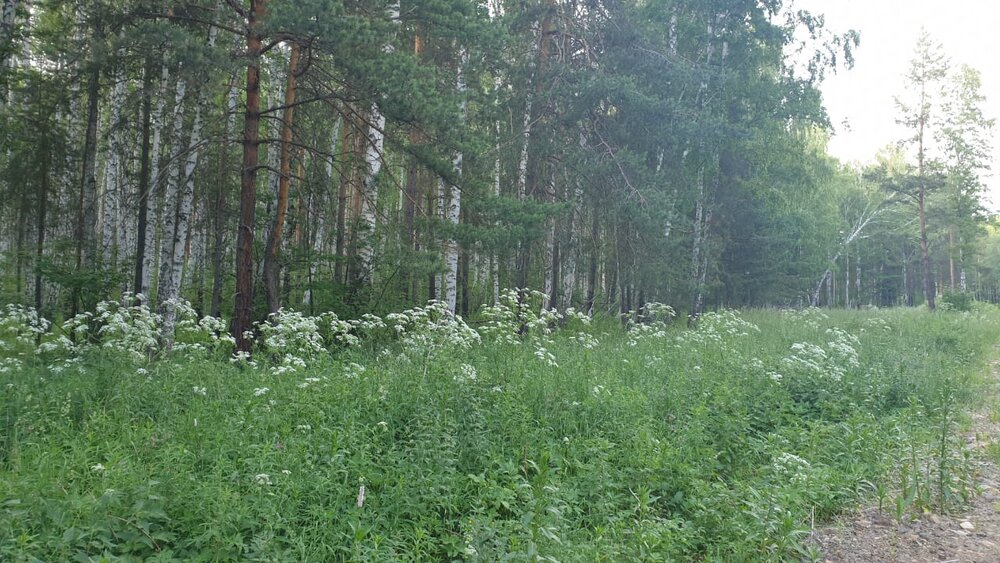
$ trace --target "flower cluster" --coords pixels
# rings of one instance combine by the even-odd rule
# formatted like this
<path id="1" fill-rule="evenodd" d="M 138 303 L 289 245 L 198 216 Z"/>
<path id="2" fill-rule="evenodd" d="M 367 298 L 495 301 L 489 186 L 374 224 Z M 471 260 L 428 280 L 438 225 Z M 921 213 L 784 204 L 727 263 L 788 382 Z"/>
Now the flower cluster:
<path id="1" fill-rule="evenodd" d="M 280 375 L 298 370 L 306 367 L 306 361 L 314 358 L 326 350 L 320 331 L 320 318 L 307 316 L 294 310 L 282 309 L 269 316 L 268 322 L 259 325 L 261 340 L 261 351 L 277 361 L 277 365 L 272 368 L 272 373 Z"/>
<path id="2" fill-rule="evenodd" d="M 454 376 L 454 381 L 461 383 L 467 383 L 477 380 L 478 374 L 474 366 L 464 363 L 462 363 L 459 368 L 459 373 Z"/>
<path id="3" fill-rule="evenodd" d="M 723 354 L 739 356 L 741 351 L 731 346 L 740 340 L 746 338 L 753 332 L 760 332 L 759 327 L 752 323 L 743 319 L 735 310 L 722 310 L 717 312 L 710 312 L 700 316 L 696 329 L 683 332 L 676 337 L 676 342 L 679 347 L 696 349 L 711 348 Z"/>
<path id="4" fill-rule="evenodd" d="M 807 481 L 811 468 L 811 464 L 804 459 L 791 453 L 784 452 L 773 459 L 772 465 L 772 469 L 777 476 L 783 480 L 789 481 L 793 483 L 801 483 Z"/>
<path id="5" fill-rule="evenodd" d="M 8 304 L 5 311 L 0 312 L 0 350 L 9 349 L 15 346 L 21 345 L 29 347 L 33 347 L 36 339 L 45 335 L 51 327 L 51 323 L 39 315 L 35 308 L 13 304 Z"/>
<path id="6" fill-rule="evenodd" d="M 466 349 L 481 342 L 480 334 L 466 324 L 462 318 L 450 312 L 446 303 L 432 299 L 426 306 L 413 308 L 399 313 L 393 313 L 386 316 L 387 323 L 398 337 L 403 347 L 404 353 L 431 356 L 444 349 Z"/>
<path id="7" fill-rule="evenodd" d="M 821 309 L 817 307 L 808 307 L 801 309 L 783 309 L 781 312 L 788 320 L 799 325 L 803 325 L 814 330 L 818 330 L 823 322 L 829 319 L 828 315 Z"/>
<path id="8" fill-rule="evenodd" d="M 592 350 L 598 347 L 600 343 L 596 337 L 589 333 L 580 331 L 576 335 L 568 337 L 573 341 L 577 342 L 585 349 Z"/>
<path id="9" fill-rule="evenodd" d="M 62 327 L 65 333 L 74 334 L 81 345 L 88 341 L 106 349 L 124 353 L 138 363 L 146 361 L 158 344 L 159 328 L 163 322 L 161 316 L 151 311 L 144 302 L 138 302 L 135 296 L 125 293 L 120 301 L 114 300 L 98 302 L 95 312 L 84 312 L 66 321 Z M 186 312 L 182 306 L 178 308 L 178 318 L 183 317 Z"/>
<path id="10" fill-rule="evenodd" d="M 840 381 L 849 371 L 860 366 L 860 361 L 857 349 L 861 346 L 858 338 L 844 330 L 834 327 L 826 331 L 827 336 L 832 339 L 826 343 L 826 348 L 819 345 L 805 342 L 797 342 L 791 345 L 790 349 L 791 353 L 782 360 L 782 364 L 787 371 L 809 377 L 828 378 L 834 381 Z"/>
<path id="11" fill-rule="evenodd" d="M 496 304 L 484 308 L 481 315 L 485 321 L 478 330 L 484 339 L 516 345 L 521 343 L 520 336 L 542 336 L 550 334 L 564 317 L 557 310 L 543 307 L 547 297 L 544 293 L 532 290 L 509 289 L 499 295 L 499 299 Z M 573 310 L 573 318 L 578 319 L 587 316 Z"/>

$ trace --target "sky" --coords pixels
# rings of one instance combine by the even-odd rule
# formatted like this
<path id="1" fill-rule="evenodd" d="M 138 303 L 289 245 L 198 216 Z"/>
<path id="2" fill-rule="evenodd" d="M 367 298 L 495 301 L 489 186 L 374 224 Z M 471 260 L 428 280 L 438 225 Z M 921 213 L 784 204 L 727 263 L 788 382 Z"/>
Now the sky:
<path id="1" fill-rule="evenodd" d="M 827 30 L 838 33 L 854 28 L 861 33 L 861 44 L 855 53 L 856 64 L 852 70 L 839 69 L 836 75 L 829 75 L 821 87 L 829 117 L 837 132 L 829 144 L 830 154 L 846 162 L 871 163 L 878 149 L 908 136 L 895 122 L 897 114 L 893 99 L 904 92 L 904 75 L 909 65 L 921 28 L 926 28 L 934 41 L 941 43 L 954 69 L 966 64 L 982 72 L 982 93 L 986 96 L 985 114 L 1000 119 L 1000 58 L 998 54 L 997 34 L 1000 27 L 1000 1 L 993 0 L 801 0 L 794 0 L 794 9 L 804 9 L 816 14 L 825 14 Z M 1000 121 L 993 133 L 993 170 L 985 181 L 987 185 L 987 208 L 1000 212 Z"/>

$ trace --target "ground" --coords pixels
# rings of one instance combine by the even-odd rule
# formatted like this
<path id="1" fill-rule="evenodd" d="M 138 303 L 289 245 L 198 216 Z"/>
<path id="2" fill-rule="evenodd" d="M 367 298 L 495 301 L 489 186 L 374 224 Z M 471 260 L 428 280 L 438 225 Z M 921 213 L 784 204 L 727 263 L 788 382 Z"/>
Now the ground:
<path id="1" fill-rule="evenodd" d="M 879 511 L 878 507 L 867 507 L 845 517 L 834 525 L 814 532 L 812 543 L 819 548 L 824 563 L 867 563 L 876 562 L 993 563 L 1000 562 L 1000 471 L 995 456 L 988 453 L 991 444 L 1000 441 L 1000 417 L 996 416 L 1000 402 L 1000 359 L 992 365 L 992 378 L 984 405 L 971 415 L 971 423 L 964 437 L 974 456 L 979 494 L 964 509 L 945 515 L 930 513 L 913 522 L 898 523 L 890 510 Z"/>

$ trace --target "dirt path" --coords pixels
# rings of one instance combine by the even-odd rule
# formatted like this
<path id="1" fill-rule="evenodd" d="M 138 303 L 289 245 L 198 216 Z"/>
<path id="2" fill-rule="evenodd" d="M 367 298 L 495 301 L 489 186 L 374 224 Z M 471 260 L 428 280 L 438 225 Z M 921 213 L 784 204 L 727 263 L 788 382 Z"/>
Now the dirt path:
<path id="1" fill-rule="evenodd" d="M 879 514 L 878 508 L 868 508 L 846 517 L 836 525 L 816 531 L 812 540 L 822 555 L 821 561 L 828 563 L 920 562 L 951 563 L 1000 563 L 1000 468 L 987 452 L 989 444 L 1000 441 L 1000 410 L 996 406 L 1000 401 L 1000 359 L 992 365 L 993 380 L 986 392 L 989 398 L 981 410 L 973 414 L 970 427 L 965 436 L 968 446 L 973 452 L 977 484 L 981 492 L 963 511 L 948 515 L 928 514 L 914 522 L 896 523 L 891 507 Z"/>

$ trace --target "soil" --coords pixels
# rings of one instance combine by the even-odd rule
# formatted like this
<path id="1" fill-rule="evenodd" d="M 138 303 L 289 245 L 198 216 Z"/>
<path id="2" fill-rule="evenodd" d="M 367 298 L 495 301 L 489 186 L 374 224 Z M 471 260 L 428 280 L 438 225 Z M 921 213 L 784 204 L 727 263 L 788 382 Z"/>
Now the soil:
<path id="1" fill-rule="evenodd" d="M 987 451 L 989 445 L 1000 440 L 1000 420 L 991 415 L 990 405 L 1000 403 L 1000 360 L 992 366 L 992 383 L 986 391 L 988 399 L 982 409 L 971 414 L 971 423 L 964 437 L 973 455 L 979 494 L 964 508 L 948 514 L 924 514 L 918 521 L 897 523 L 891 506 L 880 512 L 877 507 L 869 507 L 844 517 L 834 525 L 814 532 L 810 541 L 821 555 L 820 561 L 826 563 L 922 562 L 947 563 L 1000 563 L 1000 468 Z"/>

